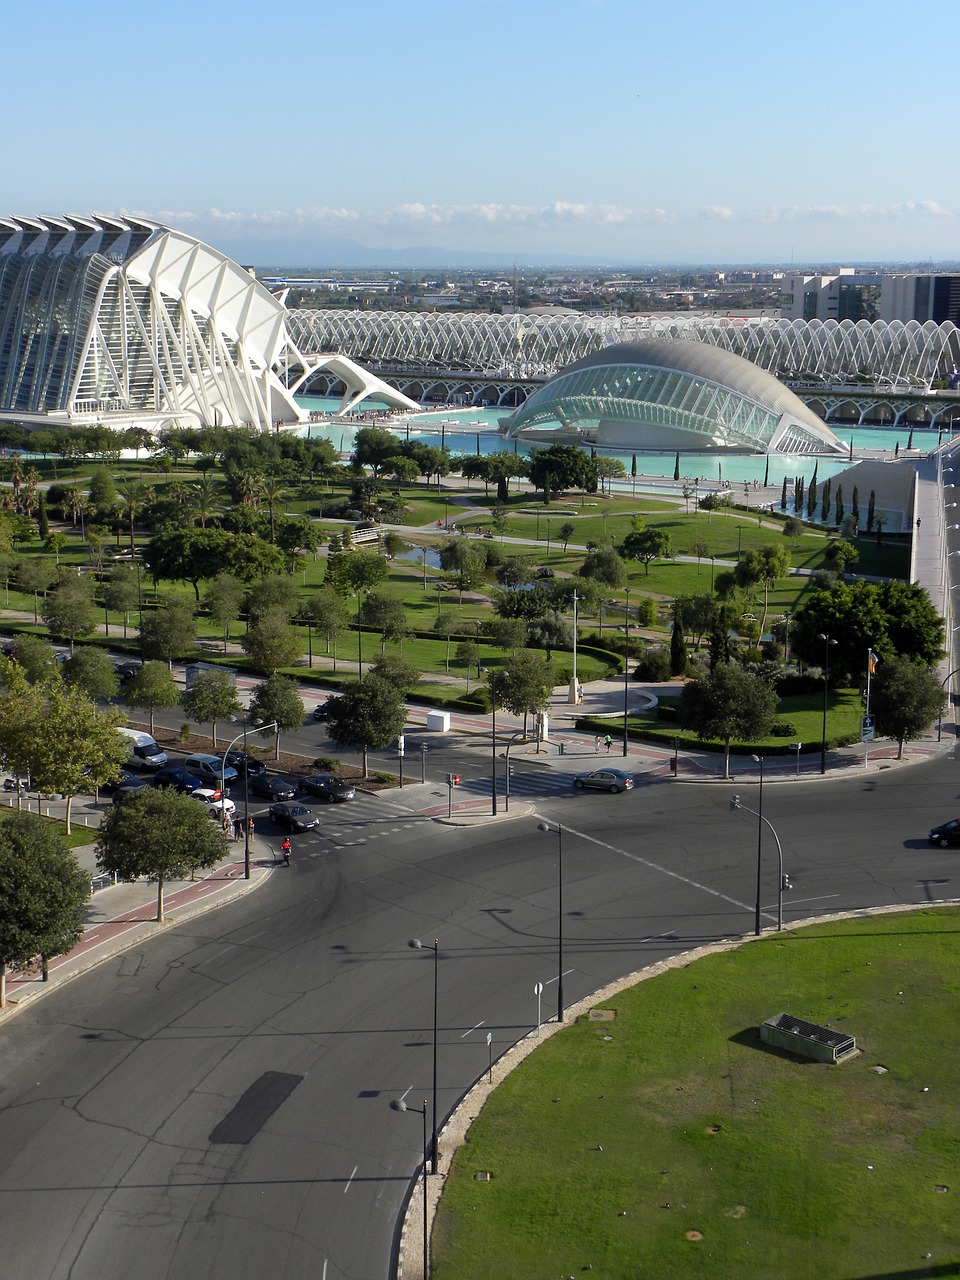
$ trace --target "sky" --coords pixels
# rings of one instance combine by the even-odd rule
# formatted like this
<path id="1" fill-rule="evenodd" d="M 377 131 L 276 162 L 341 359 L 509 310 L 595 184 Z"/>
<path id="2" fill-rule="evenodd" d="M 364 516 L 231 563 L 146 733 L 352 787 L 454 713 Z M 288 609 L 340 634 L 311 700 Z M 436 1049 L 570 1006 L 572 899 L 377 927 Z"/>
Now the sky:
<path id="1" fill-rule="evenodd" d="M 810 0 L 790 5 L 761 0 L 375 0 L 251 3 L 247 0 L 170 0 L 147 8 L 118 0 L 52 0 L 41 9 L 12 5 L 4 15 L 4 126 L 0 133 L 0 214 L 135 213 L 178 227 L 249 264 L 319 265 L 331 256 L 421 254 L 424 266 L 444 252 L 486 260 L 650 265 L 731 263 L 834 264 L 960 260 L 960 179 L 949 89 L 960 11 L 950 0 Z"/>

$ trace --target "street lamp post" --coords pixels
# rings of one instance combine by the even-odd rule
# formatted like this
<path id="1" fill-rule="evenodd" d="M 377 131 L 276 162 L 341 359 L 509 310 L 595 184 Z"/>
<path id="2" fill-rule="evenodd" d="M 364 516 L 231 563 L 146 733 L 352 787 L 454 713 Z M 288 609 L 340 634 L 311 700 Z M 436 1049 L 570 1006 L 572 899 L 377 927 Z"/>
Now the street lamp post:
<path id="1" fill-rule="evenodd" d="M 783 859 L 781 842 L 775 829 L 768 819 L 749 807 L 741 803 L 739 795 L 733 795 L 730 800 L 730 811 L 742 810 L 756 817 L 766 825 L 774 837 L 777 846 L 779 883 L 778 892 L 778 908 L 777 931 L 782 930 L 782 896 L 785 888 L 789 888 L 788 879 L 783 873 Z"/>
<path id="2" fill-rule="evenodd" d="M 562 824 L 557 824 L 555 828 L 545 821 L 537 825 L 539 830 L 545 832 L 555 832 L 557 836 L 558 868 L 557 880 L 558 900 L 557 916 L 558 990 L 557 1023 L 562 1023 L 564 1019 L 563 984 L 563 888 L 562 865 Z"/>
<path id="3" fill-rule="evenodd" d="M 243 718 L 243 732 L 232 740 L 221 757 L 221 800 L 226 799 L 225 778 L 226 758 L 232 748 L 237 742 L 242 740 L 244 757 L 243 786 L 244 816 L 243 820 L 244 840 L 244 879 L 251 879 L 250 848 L 250 837 L 248 815 L 249 797 L 247 761 L 247 740 L 248 722 L 246 717 Z M 274 721 L 267 724 L 253 724 L 262 731 L 274 728 L 280 729 L 278 723 Z"/>
<path id="4" fill-rule="evenodd" d="M 755 935 L 759 936 L 761 932 L 761 870 L 763 807 L 763 785 L 764 763 L 762 755 L 753 755 L 752 759 L 759 763 L 758 823 L 757 840 L 757 874 L 755 912 Z"/>
<path id="5" fill-rule="evenodd" d="M 435 938 L 433 944 L 425 943 L 415 937 L 408 944 L 411 948 L 420 949 L 432 948 L 434 952 L 434 1000 L 433 1023 L 433 1078 L 432 1101 L 432 1137 L 430 1155 L 431 1173 L 436 1174 L 438 1157 L 437 1140 L 437 1044 L 438 1014 L 439 939 Z"/>
<path id="6" fill-rule="evenodd" d="M 425 1098 L 422 1103 L 422 1107 L 411 1107 L 401 1098 L 391 1102 L 391 1108 L 399 1112 L 413 1111 L 423 1115 L 423 1125 L 422 1191 L 423 1199 L 423 1276 L 427 1278 L 429 1274 L 428 1259 L 428 1252 L 429 1232 L 427 1176 L 428 1171 L 427 1134 L 427 1104 Z"/>
<path id="7" fill-rule="evenodd" d="M 572 596 L 573 612 L 573 634 L 572 653 L 573 669 L 568 692 L 568 702 L 576 705 L 578 701 L 579 685 L 577 669 L 577 652 L 578 604 L 582 598 L 575 589 Z"/>
<path id="8" fill-rule="evenodd" d="M 625 616 L 625 634 L 626 640 L 624 650 L 624 675 L 623 698 L 623 742 L 622 755 L 625 759 L 628 754 L 628 689 L 629 667 L 629 586 L 626 591 Z"/>
<path id="9" fill-rule="evenodd" d="M 820 632 L 818 637 L 824 644 L 825 651 L 822 728 L 821 764 L 820 771 L 823 776 L 826 772 L 827 729 L 827 706 L 829 671 L 829 654 L 831 646 L 836 646 L 837 641 Z"/>

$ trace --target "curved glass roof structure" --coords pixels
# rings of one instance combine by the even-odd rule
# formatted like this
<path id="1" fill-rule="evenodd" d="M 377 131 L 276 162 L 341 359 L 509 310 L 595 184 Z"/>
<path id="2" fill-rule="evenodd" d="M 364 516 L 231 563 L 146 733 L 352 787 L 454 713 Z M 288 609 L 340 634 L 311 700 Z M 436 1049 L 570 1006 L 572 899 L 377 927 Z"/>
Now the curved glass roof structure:
<path id="1" fill-rule="evenodd" d="M 715 347 L 684 341 L 659 340 L 614 345 L 584 357 L 536 391 L 512 418 L 507 429 L 511 436 L 557 432 L 576 435 L 598 445 L 697 450 L 711 449 L 755 452 L 842 453 L 846 447 L 809 407 L 770 374 L 741 357 Z"/>
<path id="2" fill-rule="evenodd" d="M 842 384 L 850 382 L 904 388 L 928 389 L 935 378 L 948 376 L 954 363 L 960 363 L 960 331 L 952 323 L 820 321 L 685 316 L 677 314 L 641 317 L 591 317 L 584 315 L 493 315 L 481 313 L 430 314 L 359 311 L 291 310 L 287 316 L 290 334 L 304 353 L 339 351 L 390 376 L 394 373 L 461 373 L 520 379 L 550 376 L 577 360 L 612 343 L 670 338 L 715 346 L 750 360 L 782 380 Z"/>

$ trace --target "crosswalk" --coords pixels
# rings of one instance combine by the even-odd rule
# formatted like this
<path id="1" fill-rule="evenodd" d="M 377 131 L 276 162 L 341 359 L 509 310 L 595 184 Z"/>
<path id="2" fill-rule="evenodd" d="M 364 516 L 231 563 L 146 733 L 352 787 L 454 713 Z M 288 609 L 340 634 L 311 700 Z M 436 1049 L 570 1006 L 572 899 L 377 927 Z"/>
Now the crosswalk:
<path id="1" fill-rule="evenodd" d="M 572 793 L 574 773 L 565 773 L 552 769 L 522 771 L 514 769 L 510 781 L 509 790 L 511 796 L 540 796 Z M 488 773 L 487 776 L 463 777 L 457 790 L 459 800 L 471 795 L 491 796 L 491 781 Z M 499 796 L 505 795 L 505 782 L 502 770 L 498 770 L 497 787 Z"/>

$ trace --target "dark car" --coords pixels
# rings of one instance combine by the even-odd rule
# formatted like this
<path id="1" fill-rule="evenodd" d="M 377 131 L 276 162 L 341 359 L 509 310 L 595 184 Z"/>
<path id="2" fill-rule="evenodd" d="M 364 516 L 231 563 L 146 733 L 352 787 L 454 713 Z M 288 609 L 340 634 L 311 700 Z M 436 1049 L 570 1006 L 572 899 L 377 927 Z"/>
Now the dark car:
<path id="1" fill-rule="evenodd" d="M 227 766 L 234 768 L 241 778 L 246 771 L 248 778 L 265 774 L 267 767 L 263 761 L 256 757 L 241 751 L 229 751 L 224 758 Z"/>
<path id="2" fill-rule="evenodd" d="M 114 670 L 121 684 L 126 684 L 133 680 L 140 672 L 142 664 L 138 661 L 131 660 L 117 663 L 114 666 Z"/>
<path id="3" fill-rule="evenodd" d="M 354 786 L 348 782 L 333 775 L 327 774 L 317 774 L 301 779 L 301 787 L 303 791 L 323 799 L 328 802 L 340 802 L 354 799 L 356 792 Z"/>
<path id="4" fill-rule="evenodd" d="M 928 838 L 931 844 L 946 847 L 960 845 L 960 818 L 949 821 L 930 830 Z"/>
<path id="5" fill-rule="evenodd" d="M 204 785 L 203 781 L 195 775 L 180 767 L 172 767 L 159 770 L 152 778 L 153 785 L 159 788 L 171 788 L 181 793 L 190 794 Z"/>
<path id="6" fill-rule="evenodd" d="M 265 774 L 260 776 L 251 776 L 248 780 L 248 789 L 250 793 L 274 801 L 283 801 L 295 799 L 298 793 L 298 786 L 287 779 L 277 776 L 269 776 Z"/>
<path id="7" fill-rule="evenodd" d="M 593 789 L 606 791 L 612 793 L 619 793 L 634 787 L 634 780 L 632 776 L 622 770 L 611 768 L 603 768 L 575 777 L 574 784 L 577 789 Z"/>
<path id="8" fill-rule="evenodd" d="M 312 717 L 314 721 L 323 721 L 327 720 L 329 713 L 328 703 L 324 702 L 325 703 L 320 703 L 313 709 Z"/>
<path id="9" fill-rule="evenodd" d="M 274 822 L 296 832 L 302 832 L 319 826 L 319 820 L 316 814 L 310 809 L 296 802 L 282 802 L 270 806 L 268 812 Z"/>
<path id="10" fill-rule="evenodd" d="M 112 798 L 112 804 L 119 804 L 151 787 L 153 779 L 140 778 L 134 775 L 127 775 L 128 780 L 121 783 L 114 788 Z"/>
<path id="11" fill-rule="evenodd" d="M 100 785 L 100 791 L 110 795 L 122 787 L 140 787 L 151 784 L 152 779 L 149 780 L 124 769 L 115 780 Z"/>

